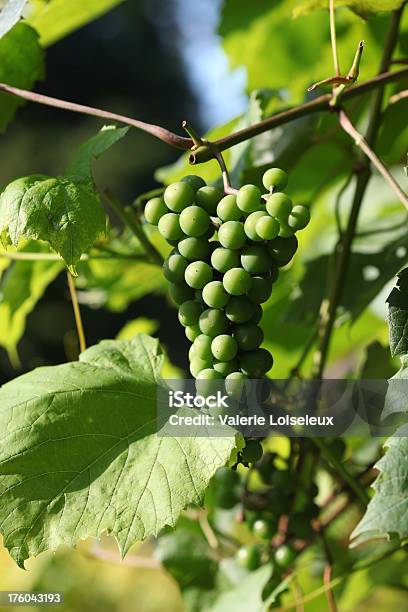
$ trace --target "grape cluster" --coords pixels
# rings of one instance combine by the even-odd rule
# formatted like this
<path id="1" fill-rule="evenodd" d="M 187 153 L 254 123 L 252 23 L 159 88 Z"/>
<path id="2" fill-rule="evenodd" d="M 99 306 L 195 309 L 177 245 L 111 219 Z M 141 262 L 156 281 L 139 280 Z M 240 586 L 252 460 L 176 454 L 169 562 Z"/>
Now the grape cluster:
<path id="1" fill-rule="evenodd" d="M 226 389 L 231 391 L 246 378 L 261 378 L 271 369 L 273 362 L 271 354 L 261 346 L 264 336 L 259 323 L 262 316 L 262 304 L 270 298 L 273 283 L 277 280 L 279 267 L 285 266 L 294 256 L 298 245 L 295 232 L 305 227 L 309 221 L 309 208 L 301 205 L 294 206 L 283 190 L 287 183 L 287 174 L 280 169 L 272 168 L 263 175 L 263 184 L 268 193 L 265 197 L 256 185 L 245 185 L 235 194 L 224 195 L 219 189 L 207 185 L 199 176 L 188 176 L 166 188 L 163 197 L 156 197 L 148 201 L 145 208 L 145 221 L 157 226 L 161 235 L 174 247 L 164 263 L 163 272 L 169 283 L 170 296 L 179 308 L 178 316 L 192 345 L 189 353 L 191 374 L 197 379 L 210 380 L 226 379 Z"/>

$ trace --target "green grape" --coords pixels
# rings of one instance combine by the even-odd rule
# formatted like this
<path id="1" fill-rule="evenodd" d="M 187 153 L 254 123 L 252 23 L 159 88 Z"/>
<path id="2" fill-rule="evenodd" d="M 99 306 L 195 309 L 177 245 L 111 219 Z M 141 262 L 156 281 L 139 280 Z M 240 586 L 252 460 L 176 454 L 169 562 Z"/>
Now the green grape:
<path id="1" fill-rule="evenodd" d="M 185 182 L 176 182 L 167 187 L 164 193 L 164 200 L 168 208 L 174 212 L 179 213 L 194 202 L 194 192 L 191 186 Z"/>
<path id="2" fill-rule="evenodd" d="M 292 236 L 291 238 L 276 238 L 268 245 L 268 249 L 271 256 L 273 260 L 278 267 L 284 266 L 291 261 L 298 247 L 298 242 L 296 237 Z"/>
<path id="3" fill-rule="evenodd" d="M 194 193 L 198 191 L 199 189 L 204 187 L 206 186 L 206 182 L 200 177 L 196 175 L 187 175 L 181 179 L 182 184 L 183 183 L 187 183 L 192 189 Z"/>
<path id="4" fill-rule="evenodd" d="M 196 194 L 195 198 L 196 204 L 204 209 L 209 215 L 214 216 L 216 213 L 218 203 L 222 197 L 222 192 L 218 189 L 214 187 L 210 186 L 206 186 L 199 189 Z"/>
<path id="5" fill-rule="evenodd" d="M 221 384 L 218 381 L 223 379 L 223 375 L 218 372 L 212 368 L 207 368 L 198 373 L 196 377 L 196 387 L 197 393 L 205 396 L 218 390 Z"/>
<path id="6" fill-rule="evenodd" d="M 259 210 L 262 205 L 262 196 L 261 192 L 257 186 L 253 185 L 244 185 L 238 192 L 236 200 L 238 208 L 244 212 L 248 214 L 253 212 Z"/>
<path id="7" fill-rule="evenodd" d="M 241 351 L 249 351 L 257 349 L 262 343 L 264 338 L 264 334 L 262 329 L 259 326 L 252 324 L 247 323 L 234 327 L 233 331 L 234 337 Z"/>
<path id="8" fill-rule="evenodd" d="M 264 246 L 257 246 L 248 246 L 243 249 L 241 256 L 241 265 L 248 273 L 256 275 L 265 273 L 271 268 L 271 258 L 266 247 Z"/>
<path id="9" fill-rule="evenodd" d="M 169 210 L 166 205 L 162 197 L 156 197 L 151 199 L 146 203 L 144 211 L 145 218 L 147 222 L 153 225 L 157 226 L 161 217 L 165 214 L 169 212 Z"/>
<path id="10" fill-rule="evenodd" d="M 273 217 L 266 215 L 264 215 L 257 221 L 256 226 L 256 232 L 261 239 L 266 240 L 271 240 L 277 237 L 279 233 L 280 229 L 280 225 L 278 221 Z"/>
<path id="11" fill-rule="evenodd" d="M 262 445 L 259 441 L 255 440 L 248 440 L 245 447 L 241 452 L 241 456 L 243 461 L 247 463 L 255 463 L 261 459 L 263 455 L 263 449 Z"/>
<path id="12" fill-rule="evenodd" d="M 227 334 L 221 334 L 213 339 L 211 346 L 212 353 L 215 358 L 219 361 L 230 361 L 236 357 L 238 349 L 237 344 L 234 338 Z"/>
<path id="13" fill-rule="evenodd" d="M 237 297 L 233 296 L 225 307 L 225 313 L 229 320 L 235 323 L 245 323 L 251 319 L 255 312 L 255 304 L 250 300 L 246 297 L 242 296 Z"/>
<path id="14" fill-rule="evenodd" d="M 289 217 L 288 225 L 296 231 L 300 230 L 306 227 L 310 220 L 310 211 L 308 207 L 303 205 L 297 205 L 293 207 L 293 208 Z"/>
<path id="15" fill-rule="evenodd" d="M 258 221 L 265 216 L 265 211 L 261 210 L 251 213 L 246 219 L 244 225 L 244 230 L 248 238 L 253 241 L 261 241 L 262 239 L 258 234 L 256 230 L 256 226 Z"/>
<path id="16" fill-rule="evenodd" d="M 209 336 L 203 335 L 205 334 L 201 334 L 194 340 L 194 355 L 199 358 L 203 360 L 212 360 L 213 357 L 211 349 L 211 345 L 213 338 Z"/>
<path id="17" fill-rule="evenodd" d="M 196 356 L 196 350 L 194 345 L 193 343 L 190 347 L 188 354 L 189 359 L 190 363 Z"/>
<path id="18" fill-rule="evenodd" d="M 256 325 L 261 321 L 263 313 L 262 307 L 258 304 L 257 303 L 254 307 L 254 311 L 252 316 L 248 322 L 249 323 Z"/>
<path id="19" fill-rule="evenodd" d="M 170 297 L 177 306 L 188 300 L 193 299 L 194 295 L 194 291 L 184 282 L 179 284 L 171 283 L 169 284 L 168 289 Z"/>
<path id="20" fill-rule="evenodd" d="M 197 324 L 203 309 L 203 307 L 195 301 L 191 300 L 185 302 L 179 307 L 178 316 L 180 323 L 184 326 L 192 326 Z"/>
<path id="21" fill-rule="evenodd" d="M 213 365 L 213 368 L 223 375 L 225 377 L 226 377 L 237 370 L 238 368 L 238 363 L 234 358 L 233 360 L 227 361 L 215 361 Z"/>
<path id="22" fill-rule="evenodd" d="M 252 528 L 252 532 L 257 536 L 263 539 L 271 539 L 275 532 L 274 525 L 270 522 L 266 520 L 262 519 L 258 519 L 253 523 Z"/>
<path id="23" fill-rule="evenodd" d="M 179 219 L 179 215 L 175 213 L 167 213 L 161 217 L 158 223 L 158 229 L 160 233 L 166 240 L 171 241 L 175 241 L 179 240 L 185 236 L 180 226 Z"/>
<path id="24" fill-rule="evenodd" d="M 200 372 L 207 369 L 211 369 L 212 367 L 212 360 L 203 360 L 197 357 L 194 357 L 190 362 L 190 370 L 191 374 L 195 377 L 197 377 Z"/>
<path id="25" fill-rule="evenodd" d="M 189 341 L 192 342 L 201 334 L 198 324 L 194 325 L 185 327 L 185 334 Z"/>
<path id="26" fill-rule="evenodd" d="M 205 286 L 211 281 L 213 273 L 211 267 L 206 263 L 202 261 L 195 261 L 188 265 L 185 271 L 185 280 L 189 286 L 195 289 L 201 289 Z"/>
<path id="27" fill-rule="evenodd" d="M 265 349 L 259 348 L 252 351 L 246 351 L 240 355 L 240 362 L 241 370 L 250 377 L 255 378 L 260 378 L 266 374 L 272 367 L 273 363 L 273 359 L 270 353 Z"/>
<path id="28" fill-rule="evenodd" d="M 252 285 L 248 293 L 248 297 L 256 303 L 260 304 L 267 301 L 271 295 L 272 291 L 272 280 L 261 276 L 253 276 L 252 279 Z"/>
<path id="29" fill-rule="evenodd" d="M 199 237 L 206 233 L 210 225 L 210 217 L 206 211 L 198 206 L 192 205 L 183 210 L 180 215 L 180 227 L 186 235 L 193 237 Z"/>
<path id="30" fill-rule="evenodd" d="M 238 208 L 237 203 L 237 197 L 231 194 L 224 197 L 220 200 L 217 206 L 216 212 L 218 217 L 224 222 L 229 221 L 238 221 L 242 215 L 242 211 Z"/>
<path id="31" fill-rule="evenodd" d="M 266 209 L 269 215 L 274 218 L 278 220 L 280 224 L 283 223 L 287 223 L 290 214 L 292 210 L 292 202 L 286 194 L 282 193 L 274 193 L 268 197 L 266 204 Z"/>
<path id="32" fill-rule="evenodd" d="M 229 326 L 229 322 L 225 314 L 222 310 L 218 309 L 205 309 L 202 313 L 199 318 L 199 326 L 202 333 L 206 335 L 214 337 L 223 333 L 226 332 Z"/>
<path id="33" fill-rule="evenodd" d="M 248 377 L 240 371 L 236 370 L 237 371 L 232 372 L 226 376 L 225 387 L 226 393 L 230 396 L 236 399 L 241 399 L 245 386 L 245 382 Z"/>
<path id="34" fill-rule="evenodd" d="M 271 168 L 264 173 L 263 178 L 263 183 L 264 187 L 268 190 L 274 189 L 277 191 L 282 191 L 287 186 L 288 182 L 288 177 L 286 172 L 278 168 Z"/>
<path id="35" fill-rule="evenodd" d="M 211 263 L 215 270 L 219 272 L 224 273 L 231 269 L 239 266 L 239 256 L 237 252 L 233 250 L 220 247 L 217 247 L 213 252 L 211 256 Z"/>
<path id="36" fill-rule="evenodd" d="M 275 552 L 274 557 L 275 563 L 280 567 L 284 569 L 288 567 L 293 564 L 293 563 L 296 558 L 296 554 L 292 547 L 285 544 L 278 547 Z"/>
<path id="37" fill-rule="evenodd" d="M 206 238 L 202 237 L 186 237 L 178 243 L 178 250 L 184 257 L 190 261 L 205 260 L 208 256 L 210 251 L 210 247 L 208 242 Z"/>
<path id="38" fill-rule="evenodd" d="M 241 547 L 236 554 L 236 560 L 237 564 L 246 569 L 251 571 L 256 569 L 260 566 L 261 560 L 261 555 L 259 547 L 253 544 Z"/>
<path id="39" fill-rule="evenodd" d="M 209 307 L 219 309 L 224 308 L 227 304 L 230 299 L 230 296 L 225 289 L 221 281 L 211 281 L 204 287 L 203 292 L 203 300 Z"/>
<path id="40" fill-rule="evenodd" d="M 170 282 L 175 283 L 180 283 L 184 281 L 184 276 L 185 272 L 188 262 L 175 248 L 169 255 L 165 261 L 163 265 L 163 274 L 166 279 Z"/>
<path id="41" fill-rule="evenodd" d="M 288 223 L 281 222 L 279 233 L 279 237 L 284 238 L 288 238 L 294 235 L 295 231 L 295 230 L 288 225 Z"/>
<path id="42" fill-rule="evenodd" d="M 252 279 L 249 273 L 241 268 L 232 268 L 225 273 L 223 279 L 223 284 L 226 291 L 230 294 L 236 296 L 244 295 L 249 291 L 252 285 Z"/>
<path id="43" fill-rule="evenodd" d="M 221 225 L 218 231 L 218 240 L 223 247 L 234 250 L 239 249 L 244 246 L 247 239 L 244 229 L 244 227 L 242 223 L 238 221 L 227 221 Z"/>

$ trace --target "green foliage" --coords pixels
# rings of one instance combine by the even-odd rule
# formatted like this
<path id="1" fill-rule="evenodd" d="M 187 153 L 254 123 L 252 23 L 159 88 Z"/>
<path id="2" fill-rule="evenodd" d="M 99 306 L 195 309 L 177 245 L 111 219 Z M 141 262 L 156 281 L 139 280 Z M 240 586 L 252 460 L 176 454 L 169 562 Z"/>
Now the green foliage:
<path id="1" fill-rule="evenodd" d="M 82 255 L 93 245 L 97 238 L 105 233 L 106 219 L 99 197 L 93 185 L 91 173 L 91 160 L 103 153 L 127 133 L 127 129 L 119 129 L 108 127 L 101 130 L 99 134 L 83 145 L 74 161 L 62 177 L 54 178 L 41 175 L 34 175 L 15 180 L 4 189 L 0 196 L 0 234 L 4 245 L 10 243 L 17 247 L 22 239 L 45 240 L 63 259 L 72 273 L 76 275 L 76 266 Z"/>
<path id="2" fill-rule="evenodd" d="M 403 4 L 404 0 L 336 0 L 335 4 L 336 8 L 344 6 L 350 8 L 360 15 L 365 16 L 374 15 L 378 13 L 396 10 Z M 329 8 L 329 0 L 299 0 L 294 10 L 294 16 L 297 17 L 300 15 L 316 10 Z"/>
<path id="3" fill-rule="evenodd" d="M 56 42 L 73 31 L 83 26 L 120 4 L 124 0 L 88 0 L 84 2 L 81 0 L 32 0 L 35 10 L 28 20 L 31 25 L 36 29 L 40 36 L 42 46 L 48 46 Z"/>
<path id="4" fill-rule="evenodd" d="M 389 307 L 390 346 L 392 356 L 404 355 L 408 353 L 408 269 L 406 268 L 398 274 L 398 279 L 397 286 L 391 292 L 387 300 Z"/>
<path id="5" fill-rule="evenodd" d="M 37 32 L 24 23 L 18 23 L 4 36 L 0 40 L 0 82 L 6 83 L 21 88 L 30 89 L 37 80 L 42 78 L 44 74 L 44 66 L 43 53 L 39 45 Z M 17 108 L 22 104 L 22 101 L 15 97 L 0 92 L 0 132 L 2 132 L 13 117 Z"/>
<path id="6" fill-rule="evenodd" d="M 11 266 L 0 282 L 0 345 L 8 351 L 10 359 L 15 366 L 19 364 L 17 346 L 25 331 L 26 318 L 41 298 L 47 287 L 58 275 L 64 269 L 61 261 L 14 261 Z M 21 249 L 21 253 L 49 253 L 49 249 L 41 243 L 30 242 Z"/>
<path id="7" fill-rule="evenodd" d="M 0 11 L 0 39 L 18 22 L 22 15 L 24 8 L 26 4 L 27 0 L 7 0 L 5 5 Z"/>
<path id="8" fill-rule="evenodd" d="M 100 537 L 103 532 L 113 533 L 123 556 L 136 541 L 158 533 L 164 525 L 174 525 L 182 509 L 191 503 L 200 504 L 205 490 L 216 469 L 227 462 L 235 446 L 235 438 L 181 438 L 159 437 L 156 432 L 156 390 L 162 364 L 162 354 L 157 340 L 141 335 L 130 341 L 105 341 L 82 354 L 79 361 L 56 367 L 38 369 L 4 386 L 0 391 L 0 428 L 2 439 L 0 449 L 0 522 L 5 544 L 21 568 L 28 557 L 64 543 L 72 546 L 79 540 L 89 536 Z"/>

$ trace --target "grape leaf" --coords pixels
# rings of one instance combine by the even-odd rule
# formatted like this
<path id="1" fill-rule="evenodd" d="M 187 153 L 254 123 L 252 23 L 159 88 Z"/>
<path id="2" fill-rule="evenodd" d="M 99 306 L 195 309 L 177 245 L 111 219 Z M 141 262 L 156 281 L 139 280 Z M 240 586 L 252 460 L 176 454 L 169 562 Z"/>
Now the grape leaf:
<path id="1" fill-rule="evenodd" d="M 387 300 L 389 305 L 388 318 L 390 338 L 390 348 L 392 356 L 408 354 L 408 268 L 406 268 L 398 274 L 397 286 L 391 292 Z"/>
<path id="2" fill-rule="evenodd" d="M 123 556 L 136 541 L 158 534 L 165 525 L 174 525 L 181 511 L 189 504 L 200 504 L 205 490 L 216 469 L 227 462 L 235 447 L 235 438 L 175 438 L 158 436 L 156 432 L 156 395 L 162 361 L 162 353 L 157 341 L 143 334 L 131 341 L 105 341 L 83 353 L 79 361 L 55 367 L 39 368 L 0 388 L 0 530 L 10 554 L 22 568 L 27 558 L 49 549 L 54 550 L 62 543 L 72 546 L 79 540 L 88 537 L 100 537 L 105 531 L 116 538 Z"/>
<path id="3" fill-rule="evenodd" d="M 408 535 L 408 439 L 405 435 L 390 437 L 386 443 L 388 450 L 375 467 L 381 472 L 373 485 L 375 493 L 368 506 L 365 514 L 351 535 L 352 545 L 357 545 L 373 538 L 397 536 L 401 539 L 406 539 Z"/>
<path id="4" fill-rule="evenodd" d="M 44 74 L 44 64 L 43 53 L 39 45 L 37 33 L 30 27 L 26 24 L 20 22 L 13 27 L 7 34 L 0 39 L 0 82 L 6 83 L 24 89 L 30 89 L 36 80 L 41 79 Z M 9 95 L 4 93 L 0 93 L 0 131 L 4 131 L 5 127 L 12 118 L 17 108 L 24 103 L 23 101 L 14 96 Z"/>
<path id="5" fill-rule="evenodd" d="M 17 346 L 25 330 L 26 319 L 44 293 L 47 287 L 58 275 L 64 268 L 62 261 L 14 261 L 0 282 L 0 345 L 8 351 L 11 362 L 16 368 L 19 363 L 17 351 Z M 49 252 L 49 248 L 39 242 L 32 242 L 23 247 L 19 252 L 44 253 Z"/>
<path id="6" fill-rule="evenodd" d="M 363 16 L 368 16 L 374 14 L 396 10 L 401 7 L 401 6 L 405 0 L 336 0 L 335 5 L 338 7 L 345 6 L 352 9 L 357 13 Z M 294 9 L 293 13 L 295 17 L 316 10 L 329 8 L 329 0 L 301 0 Z"/>
<path id="7" fill-rule="evenodd" d="M 82 254 L 88 250 L 98 238 L 105 233 L 106 219 L 99 197 L 92 182 L 91 169 L 92 159 L 100 155 L 127 133 L 127 128 L 117 129 L 113 127 L 104 127 L 96 136 L 82 146 L 72 165 L 68 169 L 65 176 L 55 178 L 42 175 L 34 175 L 18 179 L 9 184 L 0 195 L 0 234 L 3 244 L 10 243 L 17 246 L 21 239 L 45 240 L 63 258 L 72 273 L 76 275 L 76 266 Z"/>
<path id="8" fill-rule="evenodd" d="M 20 19 L 27 1 L 28 0 L 7 0 L 6 4 L 0 11 L 0 38 L 4 36 Z"/>
<path id="9" fill-rule="evenodd" d="M 82 0 L 35 0 L 34 4 L 35 10 L 29 17 L 29 22 L 40 34 L 42 46 L 48 46 L 56 42 L 70 33 L 107 12 L 125 0 L 88 0 L 85 2 Z"/>

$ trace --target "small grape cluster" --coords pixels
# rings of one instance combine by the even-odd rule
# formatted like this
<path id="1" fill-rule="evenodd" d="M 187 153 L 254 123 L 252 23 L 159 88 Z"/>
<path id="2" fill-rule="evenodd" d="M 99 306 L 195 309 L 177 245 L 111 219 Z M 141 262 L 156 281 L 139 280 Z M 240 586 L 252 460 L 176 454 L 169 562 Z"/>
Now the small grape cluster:
<path id="1" fill-rule="evenodd" d="M 197 379 L 212 380 L 225 379 L 232 386 L 247 378 L 261 378 L 271 369 L 273 362 L 271 354 L 261 346 L 264 336 L 259 323 L 262 316 L 261 304 L 270 298 L 273 283 L 278 279 L 278 268 L 287 264 L 295 254 L 298 244 L 294 233 L 306 226 L 310 217 L 308 207 L 300 205 L 294 206 L 288 196 L 281 191 L 287 186 L 287 174 L 282 170 L 273 167 L 264 174 L 263 183 L 268 192 L 265 197 L 256 185 L 245 185 L 237 193 L 225 195 L 215 187 L 209 186 L 198 176 L 188 176 L 166 188 L 163 197 L 156 197 L 148 201 L 145 208 L 146 222 L 157 226 L 160 233 L 174 248 L 166 259 L 163 268 L 164 276 L 168 280 L 170 296 L 179 308 L 178 316 L 192 345 L 189 353 L 191 374 Z"/>

